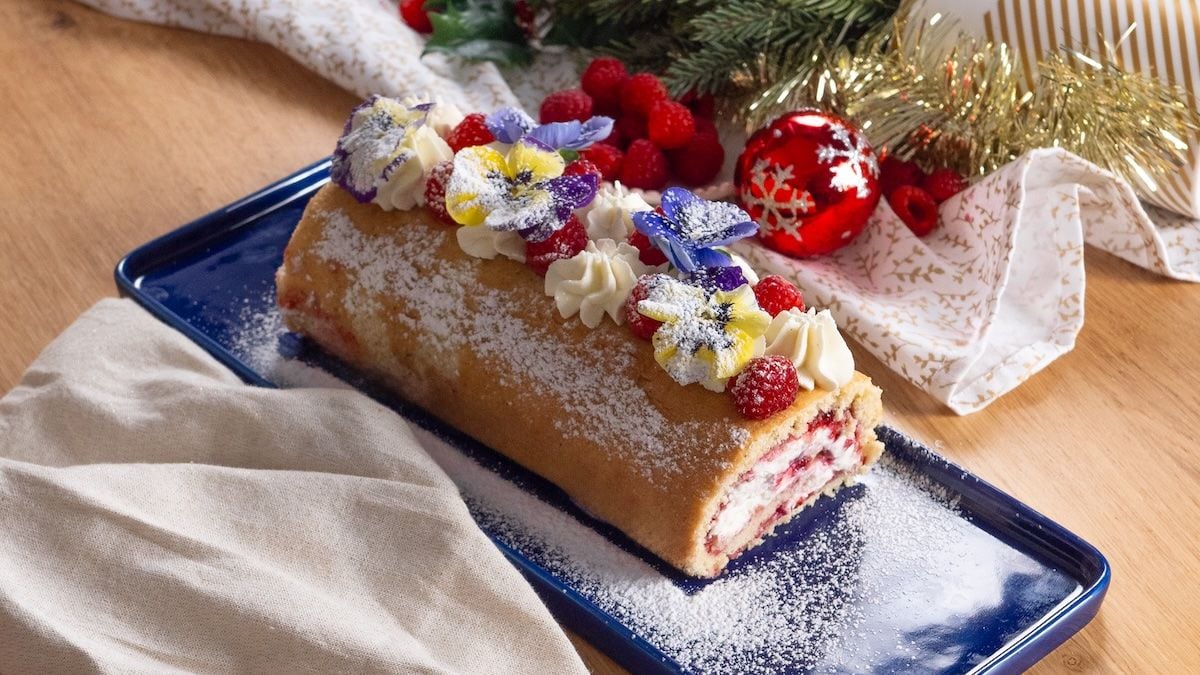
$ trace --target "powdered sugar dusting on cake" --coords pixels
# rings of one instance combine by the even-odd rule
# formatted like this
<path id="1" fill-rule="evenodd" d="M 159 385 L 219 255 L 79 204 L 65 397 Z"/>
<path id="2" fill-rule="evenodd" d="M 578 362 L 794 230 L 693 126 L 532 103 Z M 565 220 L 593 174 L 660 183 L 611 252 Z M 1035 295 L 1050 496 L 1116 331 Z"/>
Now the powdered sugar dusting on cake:
<path id="1" fill-rule="evenodd" d="M 757 559 L 690 594 L 640 558 L 621 549 L 587 525 L 476 462 L 430 433 L 418 432 L 423 445 L 461 489 L 481 527 L 549 571 L 691 672 L 842 672 L 864 670 L 885 662 L 900 671 L 919 667 L 918 646 L 893 630 L 898 617 L 912 616 L 914 632 L 921 627 L 923 603 L 951 603 L 955 594 L 987 596 L 1004 577 L 993 570 L 964 570 L 964 588 L 945 588 L 937 573 L 969 564 L 986 546 L 987 535 L 964 519 L 956 504 L 926 478 L 885 457 L 870 475 L 796 545 Z M 932 570 L 926 579 L 911 570 Z"/>
<path id="2" fill-rule="evenodd" d="M 716 427 L 696 421 L 674 422 L 665 419 L 630 375 L 637 350 L 648 347 L 633 340 L 610 340 L 597 330 L 570 344 L 523 318 L 510 293 L 485 287 L 473 280 L 480 260 L 448 261 L 431 253 L 444 243 L 439 231 L 415 226 L 400 242 L 388 237 L 373 237 L 360 231 L 343 211 L 331 211 L 317 216 L 326 218 L 323 237 L 311 250 L 322 259 L 345 267 L 355 280 L 342 304 L 357 321 L 394 321 L 432 339 L 422 348 L 440 354 L 429 362 L 449 377 L 457 377 L 458 351 L 466 346 L 481 359 L 496 365 L 495 376 L 504 384 L 550 395 L 567 415 L 554 416 L 555 429 L 565 437 L 589 440 L 622 458 L 649 479 L 679 473 L 690 458 L 663 451 L 679 434 L 701 437 L 707 441 L 706 451 L 743 444 L 749 432 L 738 426 Z M 401 299 L 408 310 L 381 317 L 377 296 Z M 595 353 L 603 353 L 607 368 L 595 367 Z"/>

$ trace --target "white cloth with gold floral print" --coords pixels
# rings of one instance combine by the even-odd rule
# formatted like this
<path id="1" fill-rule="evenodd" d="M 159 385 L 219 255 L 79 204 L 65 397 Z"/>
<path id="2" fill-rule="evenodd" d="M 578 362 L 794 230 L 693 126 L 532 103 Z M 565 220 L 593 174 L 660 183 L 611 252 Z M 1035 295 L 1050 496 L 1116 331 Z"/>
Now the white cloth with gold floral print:
<path id="1" fill-rule="evenodd" d="M 961 415 L 981 409 L 1072 348 L 1083 321 L 1084 242 L 1176 280 L 1200 281 L 1200 222 L 1143 207 L 1127 184 L 1065 151 L 1033 150 L 942 205 L 943 226 L 922 240 L 912 235 L 883 201 L 863 235 L 846 248 L 826 258 L 798 262 L 749 242 L 738 247 L 760 270 L 793 278 L 814 305 L 830 308 L 844 331 L 892 368 Z M 268 42 L 340 85 L 359 94 L 435 95 L 464 109 L 485 111 L 520 101 L 531 109 L 545 92 L 577 86 L 578 60 L 561 55 L 541 55 L 530 68 L 502 72 L 491 64 L 467 64 L 439 55 L 420 56 L 424 40 L 400 21 L 395 3 L 384 0 L 81 0 L 117 16 Z M 731 159 L 740 147 L 741 135 L 724 136 Z"/>
<path id="2" fill-rule="evenodd" d="M 754 242 L 736 247 L 760 272 L 782 274 L 795 280 L 813 304 L 830 308 L 842 329 L 889 366 L 960 414 L 979 410 L 1070 349 L 1083 323 L 1084 242 L 1160 274 L 1192 281 L 1200 281 L 1200 226 L 1179 216 L 1152 221 L 1127 184 L 1074 155 L 1054 148 L 1029 152 L 941 205 L 942 226 L 923 239 L 915 237 L 883 202 L 862 235 L 849 246 L 825 258 L 799 261 L 777 254 Z"/>

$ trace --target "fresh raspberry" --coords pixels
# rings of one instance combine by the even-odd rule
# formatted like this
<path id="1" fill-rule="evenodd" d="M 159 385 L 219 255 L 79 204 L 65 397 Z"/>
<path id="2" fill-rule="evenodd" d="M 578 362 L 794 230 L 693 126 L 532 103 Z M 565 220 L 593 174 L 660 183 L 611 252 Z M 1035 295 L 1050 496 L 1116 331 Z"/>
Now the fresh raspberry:
<path id="1" fill-rule="evenodd" d="M 672 149 L 684 146 L 691 140 L 695 132 L 695 124 L 691 111 L 683 104 L 667 100 L 655 102 L 651 108 L 647 120 L 648 134 L 650 139 L 662 149 Z"/>
<path id="2" fill-rule="evenodd" d="M 798 376 L 793 362 L 784 355 L 769 355 L 752 359 L 741 373 L 733 379 L 730 390 L 736 407 L 743 416 L 750 419 L 765 419 L 789 407 L 796 399 L 799 389 Z"/>
<path id="3" fill-rule="evenodd" d="M 638 304 L 648 296 L 649 284 L 655 276 L 649 275 L 642 275 L 628 297 L 624 309 L 624 315 L 631 332 L 636 336 L 644 340 L 651 340 L 654 334 L 662 322 L 653 319 L 642 314 L 638 311 Z"/>
<path id="4" fill-rule="evenodd" d="M 588 241 L 587 229 L 573 214 L 565 225 L 545 240 L 538 242 L 526 242 L 525 252 L 526 264 L 541 276 L 545 276 L 548 267 L 558 259 L 569 259 L 585 249 Z"/>
<path id="5" fill-rule="evenodd" d="M 929 193 L 919 187 L 910 185 L 906 185 L 896 188 L 888 197 L 888 201 L 896 215 L 903 221 L 916 236 L 923 237 L 933 231 L 938 223 L 938 209 L 936 201 Z"/>
<path id="6" fill-rule="evenodd" d="M 881 192 L 885 197 L 889 196 L 896 188 L 907 185 L 912 186 L 920 185 L 925 177 L 924 173 L 917 164 L 911 161 L 901 160 L 894 156 L 887 156 L 880 164 L 880 171 L 879 184 Z"/>
<path id="7" fill-rule="evenodd" d="M 467 147 L 485 145 L 494 141 L 494 137 L 486 125 L 485 116 L 481 113 L 471 113 L 464 118 L 447 136 L 445 140 L 455 153 Z"/>
<path id="8" fill-rule="evenodd" d="M 582 159 L 590 162 L 599 169 L 601 177 L 605 180 L 612 181 L 619 177 L 622 166 L 624 155 L 621 150 L 614 146 L 606 144 L 596 144 L 586 149 L 581 151 L 580 155 Z"/>
<path id="9" fill-rule="evenodd" d="M 654 143 L 647 139 L 636 139 L 629 145 L 622 166 L 620 177 L 621 182 L 630 187 L 653 190 L 658 190 L 664 187 L 667 181 L 669 169 L 665 155 Z"/>
<path id="10" fill-rule="evenodd" d="M 426 179 L 424 190 L 424 195 L 427 207 L 439 221 L 451 225 L 457 225 L 456 221 L 450 216 L 446 208 L 445 195 L 445 188 L 449 181 L 454 168 L 453 161 L 447 160 L 438 163 L 431 169 Z"/>
<path id="11" fill-rule="evenodd" d="M 608 57 L 600 57 L 592 60 L 581 76 L 581 89 L 592 97 L 596 108 L 607 111 L 619 110 L 622 85 L 629 79 L 629 75 L 624 64 L 619 59 Z"/>
<path id="12" fill-rule="evenodd" d="M 648 137 L 648 127 L 646 119 L 641 115 L 633 113 L 625 113 L 614 123 L 614 130 L 628 143 L 634 140 Z"/>
<path id="13" fill-rule="evenodd" d="M 568 163 L 563 171 L 563 175 L 579 175 L 592 174 L 596 176 L 598 180 L 603 178 L 602 172 L 596 164 L 585 158 L 581 158 Z"/>
<path id="14" fill-rule="evenodd" d="M 802 294 L 789 280 L 777 275 L 769 275 L 762 278 L 753 288 L 759 307 L 768 313 L 773 317 L 784 311 L 795 308 L 802 312 L 806 309 Z"/>
<path id="15" fill-rule="evenodd" d="M 556 122 L 585 121 L 592 116 L 593 106 L 592 98 L 581 90 L 574 89 L 554 92 L 546 96 L 541 105 L 539 113 L 539 123 L 544 124 Z"/>
<path id="16" fill-rule="evenodd" d="M 690 186 L 698 186 L 710 184 L 719 172 L 724 162 L 725 152 L 715 133 L 704 131 L 698 131 L 684 147 L 669 152 L 670 165 L 676 177 L 684 184 Z"/>
<path id="17" fill-rule="evenodd" d="M 680 103 L 686 105 L 692 112 L 695 116 L 710 119 L 713 117 L 715 110 L 715 100 L 712 94 L 697 95 L 694 91 L 690 91 L 680 98 Z"/>
<path id="18" fill-rule="evenodd" d="M 654 103 L 668 98 L 668 92 L 664 84 L 655 75 L 648 73 L 639 73 L 632 76 L 623 83 L 620 94 L 622 109 L 628 112 L 632 112 L 646 117 Z"/>
<path id="19" fill-rule="evenodd" d="M 719 140 L 718 136 L 718 132 L 714 122 L 711 119 L 699 116 L 694 116 L 694 122 L 696 135 L 701 135 L 703 134 L 710 135 Z"/>
<path id="20" fill-rule="evenodd" d="M 618 126 L 614 123 L 608 136 L 598 141 L 597 143 L 609 145 L 622 151 L 629 141 L 624 136 Z"/>
<path id="21" fill-rule="evenodd" d="M 433 27 L 427 12 L 424 7 L 426 0 L 402 0 L 399 5 L 399 12 L 404 22 L 410 27 L 416 31 L 423 34 L 428 34 L 433 32 Z"/>
<path id="22" fill-rule="evenodd" d="M 638 249 L 639 253 L 639 259 L 643 264 L 654 267 L 664 264 L 668 262 L 666 255 L 650 241 L 646 235 L 639 231 L 635 230 L 628 236 L 628 243 Z"/>
<path id="23" fill-rule="evenodd" d="M 942 168 L 934 171 L 921 182 L 920 187 L 926 191 L 939 204 L 966 188 L 967 184 L 963 177 L 954 170 L 947 168 Z"/>

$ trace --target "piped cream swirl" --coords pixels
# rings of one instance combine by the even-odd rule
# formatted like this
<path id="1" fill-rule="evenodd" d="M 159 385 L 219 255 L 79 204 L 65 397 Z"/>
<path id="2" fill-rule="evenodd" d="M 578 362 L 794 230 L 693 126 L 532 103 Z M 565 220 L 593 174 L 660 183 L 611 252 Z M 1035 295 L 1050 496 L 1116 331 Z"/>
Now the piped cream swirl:
<path id="1" fill-rule="evenodd" d="M 579 211 L 585 211 L 580 216 L 586 227 L 589 238 L 593 240 L 608 239 L 623 241 L 631 234 L 634 228 L 631 212 L 654 210 L 639 194 L 631 192 L 618 182 L 602 184 L 591 204 Z"/>
<path id="2" fill-rule="evenodd" d="M 591 328 L 598 326 L 606 313 L 618 325 L 624 322 L 623 307 L 638 279 L 648 268 L 640 262 L 638 250 L 631 245 L 606 238 L 589 242 L 586 248 L 572 258 L 556 261 L 549 266 L 545 280 L 545 293 L 554 298 L 561 317 L 566 318 L 578 313 L 584 324 Z"/>
<path id="3" fill-rule="evenodd" d="M 438 135 L 444 138 L 464 119 L 464 115 L 460 109 L 452 103 L 447 102 L 437 96 L 432 97 L 410 96 L 403 99 L 404 105 L 411 107 L 432 102 L 432 106 L 427 113 L 426 125 L 430 126 Z"/>
<path id="4" fill-rule="evenodd" d="M 828 310 L 817 311 L 811 307 L 806 313 L 793 308 L 782 312 L 773 318 L 766 332 L 766 354 L 787 356 L 795 364 L 801 387 L 809 391 L 817 386 L 830 391 L 835 390 L 849 382 L 854 372 L 853 357 L 832 316 Z"/>
<path id="5" fill-rule="evenodd" d="M 514 231 L 501 231 L 482 226 L 463 226 L 456 229 L 456 239 L 461 249 L 466 253 L 474 257 L 492 260 L 498 255 L 523 263 L 525 259 L 525 241 Z"/>

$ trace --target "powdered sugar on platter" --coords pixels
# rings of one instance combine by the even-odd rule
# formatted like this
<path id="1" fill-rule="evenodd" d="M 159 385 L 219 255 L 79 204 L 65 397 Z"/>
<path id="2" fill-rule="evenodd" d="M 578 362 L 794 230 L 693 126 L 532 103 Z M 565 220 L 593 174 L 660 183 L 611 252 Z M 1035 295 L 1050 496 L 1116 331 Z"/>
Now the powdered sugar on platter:
<path id="1" fill-rule="evenodd" d="M 1014 594 L 1034 619 L 1075 591 L 1065 578 L 974 524 L 947 489 L 887 455 L 858 484 L 822 501 L 711 582 L 682 581 L 645 553 L 613 540 L 582 516 L 528 485 L 477 462 L 474 455 L 423 429 L 416 429 L 424 447 L 457 485 L 484 532 L 521 554 L 689 672 L 954 672 L 984 659 L 1022 628 L 997 627 L 991 611 L 1009 610 Z M 241 361 L 282 387 L 349 387 L 326 371 L 280 354 L 286 333 L 271 294 L 247 299 L 229 348 Z M 971 641 L 980 625 L 1002 634 L 990 647 Z M 957 616 L 958 624 L 947 624 L 947 616 Z"/>
<path id="2" fill-rule="evenodd" d="M 287 332 L 280 314 L 276 306 L 273 288 L 270 293 L 260 297 L 248 297 L 244 300 L 237 327 L 229 350 L 255 371 L 281 388 L 329 388 L 350 389 L 354 387 L 324 370 L 294 358 L 286 358 L 280 351 L 280 341 Z"/>
<path id="3" fill-rule="evenodd" d="M 799 545 L 765 555 L 692 592 L 636 555 L 616 545 L 587 524 L 479 464 L 438 437 L 423 430 L 417 433 L 426 449 L 460 487 L 474 515 L 484 529 L 553 573 L 690 672 L 843 672 L 887 661 L 901 667 L 912 648 L 901 637 L 878 629 L 877 609 L 885 606 L 892 621 L 897 611 L 918 617 L 931 580 L 909 577 L 911 569 L 938 569 L 962 564 L 980 538 L 943 491 L 886 458 L 838 508 L 809 531 Z"/>

